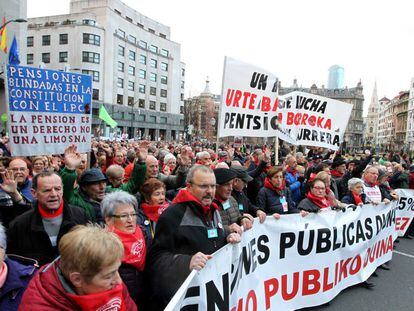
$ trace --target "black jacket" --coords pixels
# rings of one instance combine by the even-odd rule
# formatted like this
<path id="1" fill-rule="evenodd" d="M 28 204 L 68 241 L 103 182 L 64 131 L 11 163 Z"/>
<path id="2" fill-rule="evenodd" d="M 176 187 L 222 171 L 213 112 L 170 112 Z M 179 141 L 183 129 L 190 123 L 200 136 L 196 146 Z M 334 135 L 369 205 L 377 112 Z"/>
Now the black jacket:
<path id="1" fill-rule="evenodd" d="M 171 205 L 160 217 L 157 223 L 154 240 L 147 256 L 147 268 L 150 278 L 152 297 L 152 305 L 150 310 L 163 310 L 178 289 L 190 273 L 189 266 L 192 256 L 199 252 L 206 254 L 212 254 L 226 244 L 226 237 L 220 217 L 219 212 L 210 206 L 211 213 L 209 217 L 204 214 L 198 204 L 192 201 L 188 201 Z M 217 229 L 217 238 L 208 238 L 208 229 Z"/>
<path id="2" fill-rule="evenodd" d="M 277 193 L 269 188 L 263 187 L 259 192 L 257 199 L 257 202 L 260 209 L 264 211 L 267 215 L 271 215 L 275 213 L 282 214 L 280 215 L 287 214 L 299 213 L 299 211 L 296 207 L 296 203 L 292 200 L 290 191 L 287 187 L 281 192 L 285 198 L 286 202 L 288 205 L 288 211 L 286 212 L 283 211 L 283 206 L 281 200 L 281 196 Z"/>
<path id="3" fill-rule="evenodd" d="M 341 199 L 341 202 L 348 204 L 352 204 L 356 205 L 354 197 L 351 191 L 348 191 L 346 195 Z M 369 202 L 366 197 L 366 194 L 362 192 L 361 197 L 363 204 L 368 204 Z"/>
<path id="4" fill-rule="evenodd" d="M 40 266 L 53 261 L 58 255 L 58 251 L 57 247 L 53 247 L 43 225 L 42 218 L 38 210 L 38 206 L 37 202 L 33 203 L 34 208 L 19 216 L 11 223 L 7 234 L 8 236 L 7 252 L 26 257 L 32 258 L 38 261 Z M 86 224 L 89 220 L 83 210 L 77 207 L 69 205 L 65 203 L 63 210 L 63 218 L 56 243 L 58 244 L 62 236 L 68 232 L 73 227 L 78 224 Z"/>
<path id="5" fill-rule="evenodd" d="M 239 209 L 242 214 L 247 213 L 254 217 L 258 216 L 256 214 L 259 209 L 256 205 L 253 204 L 247 196 L 244 191 L 238 192 L 240 191 L 233 190 L 232 193 L 232 197 L 237 201 L 239 208 Z"/>

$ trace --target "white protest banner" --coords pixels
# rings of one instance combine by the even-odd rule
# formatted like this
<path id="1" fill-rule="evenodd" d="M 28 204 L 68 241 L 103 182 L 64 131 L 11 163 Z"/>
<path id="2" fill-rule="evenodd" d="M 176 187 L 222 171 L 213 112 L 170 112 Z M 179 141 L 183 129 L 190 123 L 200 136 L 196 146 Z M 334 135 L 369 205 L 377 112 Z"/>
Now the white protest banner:
<path id="1" fill-rule="evenodd" d="M 220 108 L 219 136 L 272 137 L 276 136 L 292 144 L 324 147 L 334 150 L 339 149 L 352 111 L 352 104 L 308 93 L 296 91 L 282 96 L 278 96 L 278 78 L 274 75 L 263 69 L 226 57 L 225 61 L 223 79 L 222 102 Z"/>
<path id="2" fill-rule="evenodd" d="M 397 205 L 396 218 L 396 229 L 399 236 L 404 236 L 412 222 L 414 217 L 414 190 L 404 189 L 396 189 L 396 193 L 398 194 L 399 198 Z"/>
<path id="3" fill-rule="evenodd" d="M 86 152 L 90 150 L 91 140 L 92 81 L 90 76 L 61 71 L 49 70 L 38 68 L 8 65 L 6 78 L 8 99 L 8 111 L 9 115 L 8 126 L 10 138 L 10 147 L 13 156 L 25 156 L 49 154 L 61 154 L 69 144 L 75 144 L 80 152 Z"/>
<path id="4" fill-rule="evenodd" d="M 262 225 L 256 220 L 252 229 L 244 232 L 240 243 L 235 245 L 227 245 L 213 255 L 202 270 L 192 273 L 170 302 L 165 310 L 290 310 L 320 305 L 331 300 L 343 290 L 348 287 L 366 280 L 378 266 L 392 259 L 393 242 L 396 237 L 395 226 L 395 204 L 382 205 L 377 206 L 367 205 L 357 208 L 354 212 L 350 209 L 344 213 L 332 211 L 302 217 L 298 214 L 282 216 L 278 221 L 269 216 Z"/>

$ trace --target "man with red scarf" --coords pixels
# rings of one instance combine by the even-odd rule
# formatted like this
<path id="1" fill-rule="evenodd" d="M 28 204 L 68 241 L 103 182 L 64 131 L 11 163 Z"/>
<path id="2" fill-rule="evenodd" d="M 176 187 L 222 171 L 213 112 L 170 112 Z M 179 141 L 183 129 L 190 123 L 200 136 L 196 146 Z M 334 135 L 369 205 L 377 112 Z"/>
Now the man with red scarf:
<path id="1" fill-rule="evenodd" d="M 163 310 L 178 289 L 192 270 L 201 270 L 210 258 L 212 254 L 227 243 L 238 243 L 240 240 L 241 228 L 233 227 L 236 232 L 226 233 L 223 226 L 218 208 L 213 202 L 215 196 L 216 180 L 214 173 L 210 168 L 202 165 L 195 165 L 190 170 L 187 176 L 187 186 L 179 192 L 173 203 L 160 217 L 157 224 L 154 239 L 148 255 L 148 272 L 152 295 L 151 299 L 152 303 L 151 310 Z"/>
<path id="2" fill-rule="evenodd" d="M 52 261 L 58 256 L 57 245 L 62 236 L 77 224 L 86 224 L 89 220 L 83 210 L 77 207 L 66 204 L 63 199 L 63 187 L 61 177 L 57 174 L 53 172 L 42 172 L 34 177 L 32 181 L 32 193 L 35 200 L 33 203 L 33 209 L 17 217 L 10 225 L 8 232 L 8 251 L 11 253 L 35 259 L 42 265 Z"/>

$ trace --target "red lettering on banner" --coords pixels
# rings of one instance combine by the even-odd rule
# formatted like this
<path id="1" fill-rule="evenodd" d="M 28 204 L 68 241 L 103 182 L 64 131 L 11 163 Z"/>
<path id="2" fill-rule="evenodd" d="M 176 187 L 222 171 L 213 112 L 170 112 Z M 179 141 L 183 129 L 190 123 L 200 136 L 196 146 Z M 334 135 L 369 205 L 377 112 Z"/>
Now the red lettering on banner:
<path id="1" fill-rule="evenodd" d="M 404 231 L 406 227 L 409 223 L 410 219 L 409 217 L 396 217 L 396 225 L 395 223 L 396 230 Z"/>
<path id="2" fill-rule="evenodd" d="M 293 277 L 293 284 L 291 293 L 288 293 L 287 290 L 288 284 L 287 279 L 287 275 L 282 275 L 282 288 L 281 286 L 282 292 L 282 297 L 285 301 L 293 299 L 297 294 L 299 285 L 299 272 L 294 272 Z"/>
<path id="3" fill-rule="evenodd" d="M 246 108 L 247 104 L 247 100 L 248 100 L 250 95 L 252 95 L 248 92 L 244 92 L 243 95 L 243 102 L 242 107 L 245 108 Z"/>
<path id="4" fill-rule="evenodd" d="M 266 310 L 270 309 L 270 299 L 277 293 L 278 289 L 278 281 L 276 278 L 272 278 L 272 279 L 267 280 L 264 282 L 264 286 L 265 300 Z"/>
<path id="5" fill-rule="evenodd" d="M 250 290 L 247 297 L 246 302 L 245 311 L 249 311 L 250 310 L 256 311 L 257 309 L 257 298 L 254 290 Z M 252 308 L 249 307 L 250 303 L 251 300 L 252 302 Z"/>
<path id="6" fill-rule="evenodd" d="M 264 96 L 262 100 L 262 108 L 261 110 L 265 112 L 267 112 L 271 110 L 270 102 L 271 102 L 270 98 L 265 96 Z"/>
<path id="7" fill-rule="evenodd" d="M 343 279 L 347 278 L 348 275 L 347 270 L 347 266 L 352 258 L 348 258 L 348 259 L 340 261 L 339 278 L 339 282 Z"/>
<path id="8" fill-rule="evenodd" d="M 355 257 L 354 257 L 351 263 L 349 273 L 351 274 L 349 275 L 354 275 L 359 272 L 362 266 L 362 259 L 360 255 L 359 254 Z M 353 264 L 356 263 L 356 266 Z"/>
<path id="9" fill-rule="evenodd" d="M 330 284 L 328 280 L 329 274 L 329 267 L 325 267 L 324 269 L 323 284 L 323 292 L 325 292 L 333 288 L 333 282 L 331 283 Z"/>
<path id="10" fill-rule="evenodd" d="M 311 270 L 304 271 L 303 275 L 302 294 L 303 296 L 315 294 L 319 291 L 321 286 L 319 280 L 320 276 L 320 272 L 318 270 L 315 269 Z"/>

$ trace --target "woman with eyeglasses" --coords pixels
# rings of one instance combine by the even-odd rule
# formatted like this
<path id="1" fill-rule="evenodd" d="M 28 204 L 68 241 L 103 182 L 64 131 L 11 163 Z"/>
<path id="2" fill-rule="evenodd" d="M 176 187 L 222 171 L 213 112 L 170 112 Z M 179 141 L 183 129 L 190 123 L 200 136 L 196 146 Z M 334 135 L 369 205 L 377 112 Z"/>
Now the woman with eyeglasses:
<path id="1" fill-rule="evenodd" d="M 101 209 L 103 217 L 110 230 L 116 234 L 120 239 L 124 247 L 124 256 L 119 271 L 121 277 L 127 287 L 131 297 L 142 311 L 145 297 L 143 293 L 144 285 L 144 270 L 147 245 L 145 233 L 137 223 L 138 216 L 138 204 L 136 198 L 128 193 L 123 191 L 118 191 L 106 195 L 101 204 Z"/>
<path id="2" fill-rule="evenodd" d="M 326 197 L 326 185 L 325 181 L 319 178 L 315 178 L 310 184 L 310 188 L 308 193 L 307 193 L 305 198 L 299 203 L 298 208 L 300 210 L 309 213 L 317 213 L 323 211 L 327 211 L 332 209 L 332 205 Z"/>
<path id="3" fill-rule="evenodd" d="M 140 191 L 143 198 L 143 201 L 140 206 L 146 218 L 146 222 L 148 222 L 151 235 L 152 239 L 154 236 L 155 228 L 159 218 L 164 211 L 169 207 L 170 203 L 166 199 L 166 187 L 164 183 L 159 180 L 155 178 L 150 178 L 142 186 Z"/>

